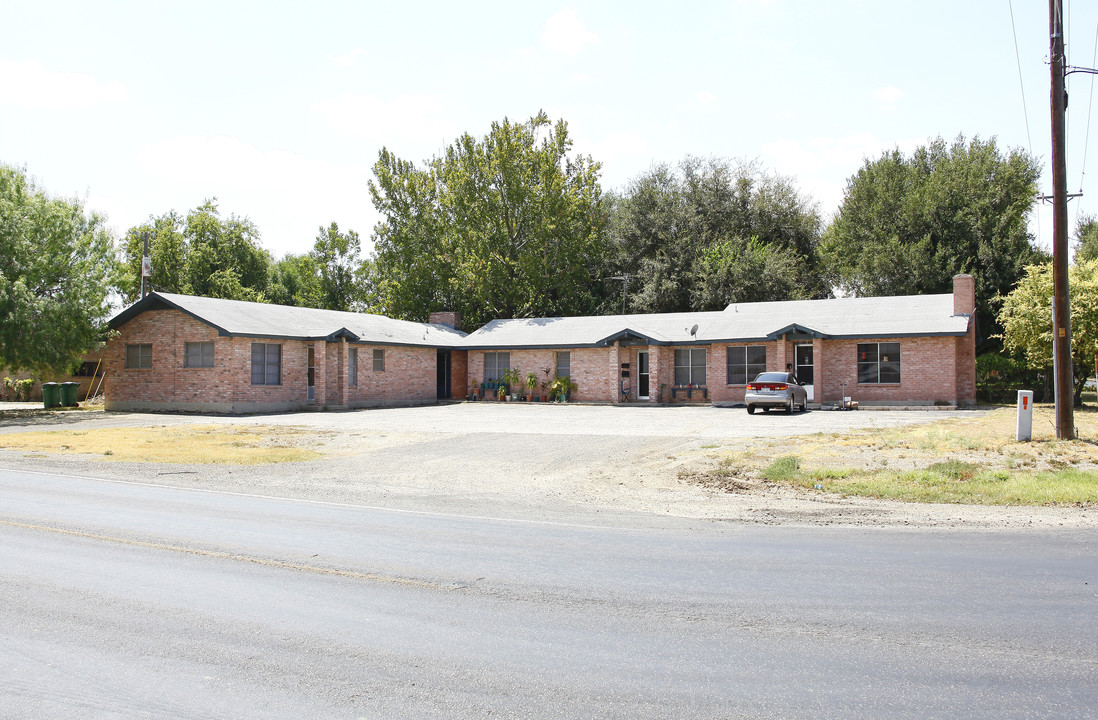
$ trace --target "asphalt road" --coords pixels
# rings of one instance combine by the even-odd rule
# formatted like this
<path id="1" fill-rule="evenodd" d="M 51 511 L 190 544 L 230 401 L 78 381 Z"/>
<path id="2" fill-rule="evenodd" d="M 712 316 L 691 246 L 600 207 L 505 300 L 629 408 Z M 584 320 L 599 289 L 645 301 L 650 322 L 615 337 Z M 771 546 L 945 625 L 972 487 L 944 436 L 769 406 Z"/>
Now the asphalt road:
<path id="1" fill-rule="evenodd" d="M 733 526 L 693 521 L 647 530 L 423 514 L 0 470 L 0 717 L 195 718 L 217 717 L 384 718 L 582 717 L 587 718 L 878 717 L 1093 717 L 1098 703 L 1098 539 L 1093 532 L 950 532 Z"/>

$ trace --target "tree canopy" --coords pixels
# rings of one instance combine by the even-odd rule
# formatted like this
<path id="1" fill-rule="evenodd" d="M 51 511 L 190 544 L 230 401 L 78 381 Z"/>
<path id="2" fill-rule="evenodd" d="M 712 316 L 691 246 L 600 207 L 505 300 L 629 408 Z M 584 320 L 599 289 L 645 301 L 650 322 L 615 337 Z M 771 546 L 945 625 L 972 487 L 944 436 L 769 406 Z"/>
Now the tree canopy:
<path id="1" fill-rule="evenodd" d="M 1051 263 L 1029 266 L 1015 289 L 1004 298 L 998 317 L 1003 330 L 1004 345 L 1007 350 L 1021 354 L 1032 369 L 1052 368 L 1053 329 L 1051 311 L 1051 299 L 1053 295 L 1053 272 Z M 1082 391 L 1093 367 L 1095 352 L 1098 347 L 1098 259 L 1079 261 L 1069 269 L 1073 375 L 1075 383 L 1075 402 L 1080 402 Z"/>
<path id="2" fill-rule="evenodd" d="M 1098 259 L 1098 217 L 1091 215 L 1085 215 L 1078 220 L 1075 232 L 1076 247 L 1074 258 L 1075 262 L 1079 262 Z"/>
<path id="3" fill-rule="evenodd" d="M 124 271 L 118 287 L 125 300 L 131 303 L 139 298 L 144 235 L 148 233 L 153 266 L 152 287 L 161 291 L 221 298 L 265 302 L 271 261 L 269 253 L 261 246 L 259 231 L 250 220 L 233 215 L 226 219 L 221 219 L 215 198 L 190 211 L 185 218 L 172 211 L 128 231 L 123 242 Z"/>
<path id="4" fill-rule="evenodd" d="M 361 242 L 358 233 L 353 230 L 341 232 L 337 223 L 333 222 L 327 227 L 320 227 L 312 251 L 299 255 L 290 254 L 271 264 L 267 295 L 270 302 L 278 304 L 346 311 L 366 309 L 369 305 L 366 285 L 370 263 L 360 258 Z"/>
<path id="5" fill-rule="evenodd" d="M 598 305 L 593 280 L 602 252 L 604 217 L 598 165 L 588 157 L 571 154 L 572 144 L 565 121 L 551 123 L 544 111 L 526 122 L 494 121 L 488 134 L 479 140 L 467 133 L 421 168 L 382 148 L 370 186 L 372 201 L 384 220 L 374 228 L 375 255 L 370 279 L 379 312 L 410 320 L 426 320 L 431 310 L 456 309 L 474 326 L 495 318 L 586 314 Z"/>
<path id="6" fill-rule="evenodd" d="M 629 276 L 626 301 L 627 312 L 664 312 L 723 309 L 728 303 L 827 297 L 829 290 L 818 271 L 817 247 L 821 222 L 815 205 L 796 190 L 790 179 L 762 172 L 755 163 L 736 163 L 727 159 L 687 157 L 675 167 L 661 163 L 632 181 L 622 193 L 612 196 L 608 238 L 609 254 L 603 277 Z M 605 288 L 605 312 L 621 312 L 621 285 Z"/>
<path id="7" fill-rule="evenodd" d="M 1037 195 L 1038 162 L 1019 148 L 1001 152 L 994 139 L 965 141 L 961 136 L 949 145 L 940 138 L 906 156 L 897 149 L 868 161 L 850 178 L 837 217 L 825 233 L 822 248 L 832 282 L 841 290 L 856 295 L 892 295 L 950 293 L 952 275 L 970 272 L 976 279 L 977 315 L 986 334 L 998 328 L 990 304 L 993 298 L 1009 293 L 1030 264 L 1046 261 L 1047 255 L 1035 248 L 1028 233 L 1026 217 Z"/>
<path id="8" fill-rule="evenodd" d="M 108 293 L 117 267 L 113 239 L 100 216 L 85 211 L 81 200 L 52 198 L 26 177 L 25 171 L 0 164 L 0 294 L 0 364 L 14 371 L 29 370 L 38 375 L 66 372 L 103 338 L 103 325 L 109 314 Z"/>

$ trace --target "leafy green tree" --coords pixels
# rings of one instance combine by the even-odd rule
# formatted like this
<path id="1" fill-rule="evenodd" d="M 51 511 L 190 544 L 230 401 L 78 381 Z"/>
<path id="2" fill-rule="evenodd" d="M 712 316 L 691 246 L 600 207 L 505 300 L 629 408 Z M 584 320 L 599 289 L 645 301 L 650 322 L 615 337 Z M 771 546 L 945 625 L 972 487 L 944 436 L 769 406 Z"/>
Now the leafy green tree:
<path id="1" fill-rule="evenodd" d="M 319 280 L 320 274 L 313 256 L 309 253 L 299 255 L 289 254 L 271 264 L 266 296 L 270 302 L 275 304 L 304 307 L 322 307 L 321 293 Z"/>
<path id="2" fill-rule="evenodd" d="M 667 164 L 657 165 L 631 182 L 625 191 L 612 197 L 608 236 L 608 257 L 603 277 L 629 275 L 627 310 L 635 312 L 667 312 L 722 309 L 731 302 L 827 297 L 829 289 L 816 269 L 821 222 L 813 202 L 800 195 L 788 178 L 762 172 L 756 164 L 735 163 L 727 159 L 687 157 L 674 168 Z M 615 299 L 615 287 L 605 287 L 604 312 L 620 312 L 620 293 Z"/>
<path id="3" fill-rule="evenodd" d="M 263 302 L 271 259 L 269 253 L 260 246 L 258 229 L 249 219 L 232 216 L 226 220 L 221 220 L 215 200 L 207 202 L 188 213 L 185 234 L 189 243 L 185 269 L 186 278 L 192 294 L 203 296 Z"/>
<path id="4" fill-rule="evenodd" d="M 1029 266 L 1015 289 L 1004 298 L 998 317 L 1002 329 L 1005 348 L 1022 356 L 1032 369 L 1050 369 L 1052 365 L 1053 330 L 1051 312 L 1051 300 L 1053 293 L 1053 276 L 1051 263 Z M 1075 403 L 1079 404 L 1085 383 L 1091 372 L 1098 343 L 1098 260 L 1084 260 L 1069 268 L 1069 284 L 1070 288 L 1073 374 L 1075 385 Z"/>
<path id="5" fill-rule="evenodd" d="M 1080 218 L 1075 231 L 1076 247 L 1074 261 L 1079 262 L 1098 259 L 1098 219 L 1093 215 L 1087 215 Z"/>
<path id="6" fill-rule="evenodd" d="M 129 229 L 122 242 L 123 263 L 118 289 L 127 302 L 132 302 L 140 298 L 141 264 L 144 251 L 144 239 L 147 234 L 149 242 L 149 253 L 153 261 L 150 282 L 152 287 L 165 292 L 185 294 L 190 292 L 186 277 L 186 260 L 188 245 L 184 234 L 185 219 L 173 211 L 146 223 Z"/>
<path id="7" fill-rule="evenodd" d="M 360 284 L 361 277 L 358 273 L 361 263 L 360 256 L 361 243 L 358 233 L 352 230 L 342 234 L 336 222 L 332 222 L 327 228 L 321 227 L 310 255 L 318 273 L 320 307 L 333 310 L 348 311 L 363 304 L 364 292 Z"/>
<path id="8" fill-rule="evenodd" d="M 1000 151 L 994 139 L 965 141 L 961 136 L 949 145 L 939 137 L 907 157 L 897 149 L 869 161 L 849 180 L 839 213 L 825 233 L 821 248 L 835 286 L 856 296 L 950 293 L 953 275 L 967 272 L 975 276 L 978 320 L 984 335 L 998 330 L 990 300 L 1010 292 L 1030 264 L 1046 261 L 1047 256 L 1032 244 L 1025 219 L 1037 195 L 1038 162 L 1022 150 Z"/>
<path id="9" fill-rule="evenodd" d="M 231 216 L 227 219 L 221 219 L 215 198 L 192 210 L 183 218 L 173 211 L 128 231 L 123 245 L 124 267 L 119 289 L 127 303 L 139 299 L 143 237 L 148 234 L 153 268 L 151 287 L 162 291 L 241 300 L 265 301 L 271 261 L 269 253 L 261 247 L 258 229 L 249 219 Z"/>
<path id="10" fill-rule="evenodd" d="M 572 144 L 565 121 L 551 123 L 544 111 L 524 123 L 494 122 L 488 135 L 478 139 L 466 133 L 422 169 L 382 149 L 370 187 L 373 203 L 384 219 L 374 231 L 375 255 L 369 274 L 379 310 L 395 317 L 424 321 L 433 309 L 456 309 L 474 326 L 494 318 L 582 314 L 591 312 L 599 300 L 593 290 L 593 275 L 600 262 L 604 221 L 598 164 L 587 157 L 570 155 Z"/>
<path id="11" fill-rule="evenodd" d="M 103 327 L 109 313 L 108 294 L 113 283 L 117 264 L 113 239 L 100 216 L 86 212 L 79 199 L 65 200 L 50 197 L 27 178 L 24 170 L 0 164 L 0 284 L 0 364 L 14 371 L 29 370 L 40 376 L 69 369 L 103 338 Z"/>

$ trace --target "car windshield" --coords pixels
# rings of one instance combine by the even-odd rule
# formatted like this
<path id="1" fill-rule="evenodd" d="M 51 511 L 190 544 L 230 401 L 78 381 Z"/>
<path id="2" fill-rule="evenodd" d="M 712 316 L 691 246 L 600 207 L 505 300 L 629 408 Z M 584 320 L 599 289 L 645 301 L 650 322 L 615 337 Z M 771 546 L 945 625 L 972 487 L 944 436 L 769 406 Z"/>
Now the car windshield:
<path id="1" fill-rule="evenodd" d="M 786 373 L 774 372 L 764 372 L 755 377 L 754 382 L 777 382 L 784 383 L 788 381 L 788 376 Z"/>

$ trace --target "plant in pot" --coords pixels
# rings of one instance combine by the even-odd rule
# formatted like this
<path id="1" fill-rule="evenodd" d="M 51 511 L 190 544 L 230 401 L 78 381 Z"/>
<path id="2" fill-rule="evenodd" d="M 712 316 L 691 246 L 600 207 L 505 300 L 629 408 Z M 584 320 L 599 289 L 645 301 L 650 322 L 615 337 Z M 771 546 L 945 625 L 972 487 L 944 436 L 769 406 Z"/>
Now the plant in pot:
<path id="1" fill-rule="evenodd" d="M 507 384 L 502 377 L 496 381 L 496 396 L 499 401 L 505 401 L 508 390 Z"/>
<path id="2" fill-rule="evenodd" d="M 505 372 L 504 376 L 506 380 L 508 389 L 506 394 L 509 402 L 514 401 L 517 393 L 521 387 L 521 380 L 517 370 L 513 368 Z"/>
<path id="3" fill-rule="evenodd" d="M 525 383 L 528 390 L 528 398 L 532 401 L 536 399 L 535 392 L 538 385 L 538 378 L 534 372 L 529 372 L 526 377 Z"/>
<path id="4" fill-rule="evenodd" d="M 471 390 L 469 398 L 472 402 L 478 399 L 478 391 L 479 385 L 476 379 L 470 377 L 470 384 Z"/>
<path id="5" fill-rule="evenodd" d="M 575 383 L 567 376 L 555 378 L 550 385 L 550 399 L 560 402 L 566 402 L 571 394 L 577 389 Z"/>

